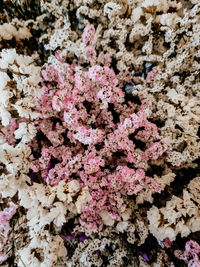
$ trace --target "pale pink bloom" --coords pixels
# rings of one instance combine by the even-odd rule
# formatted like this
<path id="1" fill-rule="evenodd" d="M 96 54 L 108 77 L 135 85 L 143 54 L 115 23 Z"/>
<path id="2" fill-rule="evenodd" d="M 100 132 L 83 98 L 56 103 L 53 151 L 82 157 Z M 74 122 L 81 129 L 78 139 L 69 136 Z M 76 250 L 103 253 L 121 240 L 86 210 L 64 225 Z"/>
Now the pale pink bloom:
<path id="1" fill-rule="evenodd" d="M 150 70 L 152 71 L 148 72 L 146 79 L 147 82 L 151 82 L 154 81 L 157 74 L 158 73 L 154 72 L 154 70 Z"/>
<path id="2" fill-rule="evenodd" d="M 196 241 L 192 240 L 191 240 L 187 242 L 185 246 L 185 251 L 183 253 L 180 251 L 175 251 L 175 255 L 180 259 L 184 260 L 188 265 L 190 267 L 199 267 L 200 265 L 200 257 L 199 259 L 200 251 L 200 246 Z"/>
<path id="3" fill-rule="evenodd" d="M 91 45 L 93 41 L 95 34 L 95 29 L 93 25 L 87 25 L 84 30 L 82 36 L 83 43 L 85 43 L 87 45 Z"/>
<path id="4" fill-rule="evenodd" d="M 0 264 L 1 264 L 5 261 L 7 260 L 8 256 L 5 254 L 0 254 Z"/>
<path id="5" fill-rule="evenodd" d="M 170 248 L 172 246 L 173 242 L 169 240 L 171 239 L 167 238 L 164 240 L 164 245 L 166 248 Z"/>

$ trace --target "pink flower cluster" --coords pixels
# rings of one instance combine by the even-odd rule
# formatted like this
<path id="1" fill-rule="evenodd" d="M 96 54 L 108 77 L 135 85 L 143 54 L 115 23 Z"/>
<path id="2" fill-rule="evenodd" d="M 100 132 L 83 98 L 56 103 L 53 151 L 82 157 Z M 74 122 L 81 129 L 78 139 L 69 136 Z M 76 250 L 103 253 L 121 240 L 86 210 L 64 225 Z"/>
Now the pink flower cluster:
<path id="1" fill-rule="evenodd" d="M 126 101 L 124 92 L 119 86 L 119 78 L 122 82 L 123 73 L 116 75 L 110 65 L 112 61 L 107 54 L 100 53 L 96 58 L 96 52 L 88 55 L 88 68 L 78 65 L 76 61 L 71 64 L 65 62 L 58 51 L 55 56 L 64 71 L 60 71 L 53 65 L 46 65 L 42 71 L 44 95 L 39 100 L 38 109 L 42 114 L 40 119 L 35 124 L 42 137 L 39 146 L 35 138 L 31 144 L 34 152 L 39 152 L 40 156 L 31 155 L 31 169 L 37 176 L 48 184 L 55 185 L 62 179 L 70 180 L 77 179 L 82 186 L 88 186 L 92 199 L 83 209 L 80 222 L 87 225 L 88 229 L 95 231 L 103 227 L 102 220 L 100 216 L 101 211 L 106 211 L 113 220 L 120 220 L 120 215 L 128 206 L 128 196 L 136 194 L 142 190 L 147 189 L 153 192 L 160 192 L 161 188 L 157 181 L 145 175 L 145 168 L 147 161 L 160 157 L 167 149 L 166 143 L 160 140 L 156 125 L 147 120 L 144 106 L 139 107 L 135 104 Z M 84 31 L 82 39 L 86 46 L 86 51 L 95 51 L 92 42 L 95 33 L 94 26 L 89 25 Z M 137 140 L 144 144 L 144 150 L 136 146 L 133 140 Z"/>
<path id="2" fill-rule="evenodd" d="M 188 267 L 199 267 L 200 265 L 200 257 L 199 259 L 200 251 L 200 246 L 196 241 L 192 240 L 191 240 L 187 242 L 185 246 L 185 250 L 182 254 L 180 251 L 175 251 L 175 255 L 180 259 L 185 261 L 188 265 Z"/>
<path id="3" fill-rule="evenodd" d="M 95 33 L 95 29 L 93 25 L 90 25 L 86 26 L 83 32 L 82 36 L 83 44 L 84 42 L 87 46 L 88 44 L 91 45 L 94 38 Z"/>
<path id="4" fill-rule="evenodd" d="M 8 256 L 4 253 L 2 253 L 2 251 L 4 247 L 7 242 L 9 234 L 9 233 L 11 229 L 9 222 L 9 221 L 13 216 L 16 212 L 17 206 L 12 202 L 10 202 L 9 205 L 11 207 L 7 208 L 6 208 L 2 211 L 0 211 L 0 264 L 6 260 Z"/>

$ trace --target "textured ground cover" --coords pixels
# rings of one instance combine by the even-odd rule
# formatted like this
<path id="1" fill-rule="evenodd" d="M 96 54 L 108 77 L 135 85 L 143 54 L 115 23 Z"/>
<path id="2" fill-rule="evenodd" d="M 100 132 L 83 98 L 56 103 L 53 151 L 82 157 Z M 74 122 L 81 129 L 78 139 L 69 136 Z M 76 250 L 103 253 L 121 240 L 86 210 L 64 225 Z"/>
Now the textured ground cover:
<path id="1" fill-rule="evenodd" d="M 0 206 L 0 266 L 60 267 L 127 266 L 139 267 L 185 266 L 196 267 L 200 266 L 200 170 L 199 166 L 200 146 L 200 60 L 200 5 L 198 0 L 179 1 L 165 0 L 104 0 L 51 0 L 30 1 L 0 0 Z"/>

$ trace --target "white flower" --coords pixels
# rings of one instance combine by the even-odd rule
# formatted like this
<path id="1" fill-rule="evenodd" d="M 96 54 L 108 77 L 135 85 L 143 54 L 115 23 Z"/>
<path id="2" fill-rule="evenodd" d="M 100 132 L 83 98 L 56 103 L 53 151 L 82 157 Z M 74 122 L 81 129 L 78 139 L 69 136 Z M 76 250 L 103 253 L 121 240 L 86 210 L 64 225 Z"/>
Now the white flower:
<path id="1" fill-rule="evenodd" d="M 75 193 L 79 192 L 80 188 L 80 185 L 78 181 L 77 180 L 73 180 L 69 182 L 68 185 L 68 191 L 71 193 Z"/>
<path id="2" fill-rule="evenodd" d="M 17 173 L 20 169 L 22 175 L 22 173 L 27 173 L 29 168 L 29 164 L 27 160 L 31 152 L 31 149 L 27 146 L 23 144 L 19 144 L 15 147 L 11 146 L 6 143 L 2 145 L 0 145 L 0 161 L 6 165 L 6 167 L 7 171 L 13 174 Z"/>
<path id="3" fill-rule="evenodd" d="M 143 11 L 141 7 L 136 7 L 138 8 L 133 9 L 131 18 L 134 23 L 138 21 L 142 15 L 143 13 Z"/>
<path id="4" fill-rule="evenodd" d="M 0 106 L 0 116 L 2 121 L 2 125 L 5 126 L 9 125 L 9 122 L 11 118 L 11 115 L 5 108 L 1 103 Z"/>
<path id="5" fill-rule="evenodd" d="M 130 218 L 132 211 L 130 208 L 127 208 L 121 215 L 124 221 L 126 221 Z"/>
<path id="6" fill-rule="evenodd" d="M 110 17 L 115 15 L 120 14 L 121 9 L 122 7 L 120 5 L 113 2 L 109 2 L 105 4 L 104 9 L 104 14 L 109 16 Z"/>
<path id="7" fill-rule="evenodd" d="M 90 267 L 92 266 L 92 264 L 88 259 L 87 260 L 88 256 L 86 253 L 82 253 L 80 258 L 80 262 L 84 265 L 81 266 L 85 266 Z"/>
<path id="8" fill-rule="evenodd" d="M 8 68 L 8 64 L 4 59 L 0 59 L 0 69 L 7 69 Z"/>
<path id="9" fill-rule="evenodd" d="M 124 221 L 126 222 L 119 222 L 117 225 L 117 230 L 123 233 L 127 228 L 128 226 L 128 222 Z"/>
<path id="10" fill-rule="evenodd" d="M 146 8 L 150 6 L 158 6 L 160 4 L 159 1 L 160 0 L 145 0 L 142 4 L 142 6 Z"/>
<path id="11" fill-rule="evenodd" d="M 3 198 L 9 197 L 13 197 L 16 193 L 17 191 L 16 180 L 15 175 L 11 174 L 3 174 L 5 173 L 1 174 L 0 178 L 0 182 L 1 194 Z"/>
<path id="12" fill-rule="evenodd" d="M 89 195 L 88 187 L 84 187 L 84 189 L 83 187 L 80 195 L 79 195 L 75 204 L 77 209 L 77 212 L 80 213 L 81 213 L 81 212 L 83 208 L 86 203 L 92 200 L 92 198 L 90 194 Z"/>
<path id="13" fill-rule="evenodd" d="M 62 202 L 57 202 L 52 205 L 54 206 L 51 210 L 48 216 L 48 217 L 50 220 L 50 222 L 53 221 L 55 225 L 59 227 L 63 225 L 66 221 L 65 216 L 66 212 L 66 208 L 63 204 Z"/>
<path id="14" fill-rule="evenodd" d="M 110 217 L 107 211 L 101 211 L 99 215 L 100 215 L 104 224 L 108 226 L 112 226 L 113 225 L 115 221 Z"/>
<path id="15" fill-rule="evenodd" d="M 17 64 L 21 67 L 19 68 L 22 68 L 31 64 L 32 62 L 33 64 L 33 58 L 29 56 L 19 55 L 17 55 L 16 60 Z"/>
<path id="16" fill-rule="evenodd" d="M 14 106 L 18 112 L 19 116 L 23 118 L 28 118 L 34 119 L 38 117 L 39 115 L 39 113 L 33 110 L 36 104 L 34 100 L 31 96 L 18 100 L 14 105 L 11 106 Z"/>
<path id="17" fill-rule="evenodd" d="M 31 253 L 31 249 L 30 247 L 26 247 L 24 248 L 19 250 L 19 257 L 18 266 L 21 267 L 27 266 L 32 267 L 40 266 L 40 263 L 36 257 L 35 257 L 33 253 Z"/>
<path id="18" fill-rule="evenodd" d="M 57 235 L 58 236 L 52 236 L 46 231 L 42 229 L 39 229 L 35 231 L 34 230 L 30 230 L 31 241 L 28 245 L 28 246 L 18 251 L 19 255 L 18 267 L 22 267 L 26 266 L 33 267 L 47 267 L 54 266 L 58 259 L 58 257 L 61 257 L 66 256 L 67 252 L 66 247 L 65 249 L 64 243 L 61 237 Z M 42 262 L 38 260 L 34 252 L 36 250 L 43 258 Z"/>
<path id="19" fill-rule="evenodd" d="M 42 205 L 43 206 L 50 206 L 53 202 L 55 198 L 56 194 L 53 191 L 50 186 L 46 186 L 42 184 L 34 184 L 35 191 L 36 195 L 36 197 L 40 202 Z"/>
<path id="20" fill-rule="evenodd" d="M 5 23 L 2 25 L 0 25 L 0 40 L 4 39 L 7 40 L 11 40 L 13 37 L 14 36 L 16 35 L 17 31 L 15 27 L 9 23 Z"/>
<path id="21" fill-rule="evenodd" d="M 4 72 L 0 72 L 0 90 L 3 90 L 6 86 L 8 81 L 10 81 L 10 79 L 8 75 Z"/>
<path id="22" fill-rule="evenodd" d="M 21 141 L 22 143 L 26 143 L 32 140 L 35 136 L 37 132 L 37 131 L 35 127 L 32 123 L 27 124 L 26 122 L 23 122 L 19 124 L 19 127 L 14 133 L 16 139 L 21 139 L 19 138 L 23 139 Z"/>
<path id="23" fill-rule="evenodd" d="M 67 197 L 66 194 L 65 192 L 64 194 L 64 189 L 65 191 L 68 187 L 68 186 L 65 180 L 61 180 L 58 185 L 55 186 L 50 189 L 52 189 L 52 193 L 50 194 L 53 194 L 55 192 L 56 195 L 60 201 L 65 201 Z"/>
<path id="24" fill-rule="evenodd" d="M 7 64 L 8 67 L 8 64 L 13 64 L 14 61 L 17 55 L 16 50 L 17 49 L 3 49 L 1 53 L 0 54 L 2 58 Z"/>
<path id="25" fill-rule="evenodd" d="M 10 91 L 3 90 L 1 93 L 1 99 L 0 97 L 1 105 L 2 105 L 6 107 L 9 105 L 9 100 L 13 95 L 14 94 Z"/>
<path id="26" fill-rule="evenodd" d="M 36 198 L 35 193 L 33 189 L 34 188 L 30 188 L 27 186 L 25 186 L 19 190 L 18 195 L 18 196 L 20 200 L 20 205 L 25 208 L 27 209 L 37 210 L 39 204 L 39 200 Z M 32 209 L 32 208 L 34 204 L 34 207 L 36 208 Z"/>

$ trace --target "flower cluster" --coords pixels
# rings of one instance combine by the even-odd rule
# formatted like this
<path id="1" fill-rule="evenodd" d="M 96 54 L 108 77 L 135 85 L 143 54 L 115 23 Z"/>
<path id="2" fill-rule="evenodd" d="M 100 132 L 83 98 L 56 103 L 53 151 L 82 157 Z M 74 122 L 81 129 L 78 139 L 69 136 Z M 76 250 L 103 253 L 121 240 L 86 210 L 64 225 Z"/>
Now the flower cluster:
<path id="1" fill-rule="evenodd" d="M 78 181 L 83 185 L 88 187 L 92 200 L 83 209 L 81 217 L 81 223 L 91 230 L 102 229 L 103 223 L 107 225 L 113 225 L 116 220 L 120 220 L 121 214 L 127 209 L 127 196 L 135 195 L 143 189 L 150 189 L 152 193 L 161 191 L 158 181 L 145 175 L 147 164 L 150 159 L 156 160 L 167 150 L 166 140 L 160 140 L 156 125 L 148 121 L 144 106 L 136 113 L 125 100 L 125 94 L 119 86 L 119 78 L 108 64 L 96 65 L 86 68 L 77 65 L 75 61 L 71 64 L 65 62 L 61 55 L 61 51 L 58 51 L 55 57 L 51 56 L 54 63 L 46 65 L 42 71 L 44 95 L 39 99 L 38 110 L 43 116 L 35 122 L 36 129 L 41 131 L 49 140 L 49 145 L 44 145 L 41 149 L 41 157 L 37 158 L 31 156 L 31 168 L 35 175 L 41 177 L 47 184 L 56 185 L 63 179 L 69 181 L 76 175 Z M 86 45 L 85 49 L 92 48 L 91 44 L 95 35 L 94 26 L 87 26 L 83 33 L 83 41 Z M 135 140 L 144 144 L 143 150 L 134 144 Z M 88 58 L 88 65 L 96 59 L 96 54 L 93 59 Z M 56 121 L 53 129 L 53 121 Z"/>
<path id="2" fill-rule="evenodd" d="M 199 244 L 195 241 L 193 240 L 189 240 L 185 245 L 185 251 L 183 253 L 180 251 L 175 251 L 175 255 L 180 259 L 184 260 L 188 265 L 188 267 L 198 267 L 200 264 L 199 253 L 200 255 L 200 248 Z"/>

